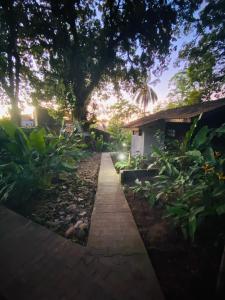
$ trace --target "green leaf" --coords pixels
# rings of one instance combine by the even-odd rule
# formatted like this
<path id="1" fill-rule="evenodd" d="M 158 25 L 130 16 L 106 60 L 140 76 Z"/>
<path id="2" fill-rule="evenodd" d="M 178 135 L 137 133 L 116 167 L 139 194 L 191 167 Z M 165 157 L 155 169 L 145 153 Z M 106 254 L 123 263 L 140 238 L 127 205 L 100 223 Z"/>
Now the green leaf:
<path id="1" fill-rule="evenodd" d="M 217 214 L 220 215 L 225 214 L 225 204 L 221 204 L 223 205 L 218 206 L 216 209 Z"/>
<path id="2" fill-rule="evenodd" d="M 29 138 L 30 143 L 33 149 L 38 151 L 40 153 L 45 153 L 46 149 L 46 144 L 45 139 L 46 133 L 44 128 L 43 128 L 39 130 L 34 130 L 30 133 Z"/>
<path id="3" fill-rule="evenodd" d="M 17 127 L 14 123 L 8 120 L 0 120 L 0 127 L 4 128 L 3 129 L 9 137 L 13 139 L 15 138 L 15 134 Z"/>
<path id="4" fill-rule="evenodd" d="M 193 215 L 189 217 L 188 223 L 188 227 L 189 237 L 190 235 L 192 242 L 194 239 L 197 228 L 197 220 L 195 215 Z"/>
<path id="5" fill-rule="evenodd" d="M 207 127 L 209 126 L 203 126 L 196 134 L 192 142 L 192 145 L 191 143 L 192 148 L 198 149 L 207 142 L 209 142 L 208 138 L 208 134 L 209 134 L 211 130 Z"/>

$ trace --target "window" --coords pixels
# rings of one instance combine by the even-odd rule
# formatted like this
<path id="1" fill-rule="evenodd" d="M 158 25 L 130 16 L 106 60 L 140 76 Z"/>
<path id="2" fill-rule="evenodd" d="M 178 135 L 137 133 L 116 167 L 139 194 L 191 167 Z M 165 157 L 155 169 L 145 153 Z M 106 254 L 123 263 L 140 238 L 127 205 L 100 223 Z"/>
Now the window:
<path id="1" fill-rule="evenodd" d="M 174 129 L 168 129 L 167 131 L 167 135 L 171 137 L 175 137 L 176 133 Z"/>

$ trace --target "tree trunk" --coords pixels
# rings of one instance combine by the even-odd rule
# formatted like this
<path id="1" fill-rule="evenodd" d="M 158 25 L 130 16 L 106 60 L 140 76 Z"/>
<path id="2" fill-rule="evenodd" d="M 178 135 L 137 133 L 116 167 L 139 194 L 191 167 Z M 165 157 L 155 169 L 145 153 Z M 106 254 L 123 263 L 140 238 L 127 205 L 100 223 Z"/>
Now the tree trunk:
<path id="1" fill-rule="evenodd" d="M 14 102 L 14 104 L 12 100 L 11 103 L 11 107 L 12 105 L 10 116 L 11 114 L 11 118 L 12 122 L 14 122 L 17 126 L 21 126 L 21 117 L 20 110 L 18 106 L 18 102 Z"/>
<path id="2" fill-rule="evenodd" d="M 82 108 L 84 107 L 78 106 L 73 110 L 73 119 L 78 121 L 85 122 L 87 121 L 87 114 L 86 109 Z"/>

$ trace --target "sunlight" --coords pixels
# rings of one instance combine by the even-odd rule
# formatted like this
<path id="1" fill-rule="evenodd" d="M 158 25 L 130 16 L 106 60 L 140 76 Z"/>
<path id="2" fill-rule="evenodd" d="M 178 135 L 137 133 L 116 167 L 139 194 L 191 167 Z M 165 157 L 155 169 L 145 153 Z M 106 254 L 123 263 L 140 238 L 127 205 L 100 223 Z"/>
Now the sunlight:
<path id="1" fill-rule="evenodd" d="M 30 115 L 32 118 L 34 115 L 34 110 L 35 110 L 34 106 L 33 106 L 26 104 L 24 106 L 23 104 L 23 109 L 21 109 L 21 115 Z M 6 116 L 6 118 L 10 116 L 10 105 L 1 105 L 0 108 L 0 118 L 5 118 Z"/>
<path id="2" fill-rule="evenodd" d="M 0 108 L 0 118 L 8 117 L 9 115 L 9 106 L 3 105 L 1 105 Z"/>

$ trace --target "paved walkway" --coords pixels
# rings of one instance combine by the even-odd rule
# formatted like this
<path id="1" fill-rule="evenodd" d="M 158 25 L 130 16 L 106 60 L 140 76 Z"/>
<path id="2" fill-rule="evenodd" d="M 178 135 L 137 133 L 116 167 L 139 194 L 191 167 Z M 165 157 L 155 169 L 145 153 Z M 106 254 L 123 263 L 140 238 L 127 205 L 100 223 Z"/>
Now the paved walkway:
<path id="1" fill-rule="evenodd" d="M 118 177 L 113 167 L 109 154 L 103 154 L 99 177 L 99 185 L 93 214 L 88 247 L 82 247 L 23 217 L 0 205 L 0 299 L 9 300 L 73 300 L 77 299 L 82 300 L 162 300 L 163 297 L 149 259 L 118 181 Z"/>
<path id="2" fill-rule="evenodd" d="M 114 167 L 109 153 L 103 153 L 101 163 L 99 174 L 98 185 L 94 208 L 92 215 L 91 225 L 88 242 L 88 247 L 92 249 L 92 253 L 98 254 L 102 261 L 113 269 L 114 280 L 112 282 L 121 280 L 121 299 L 146 299 L 150 300 L 154 299 L 161 300 L 163 297 L 152 266 L 142 240 L 140 236 L 119 181 L 119 177 Z"/>

